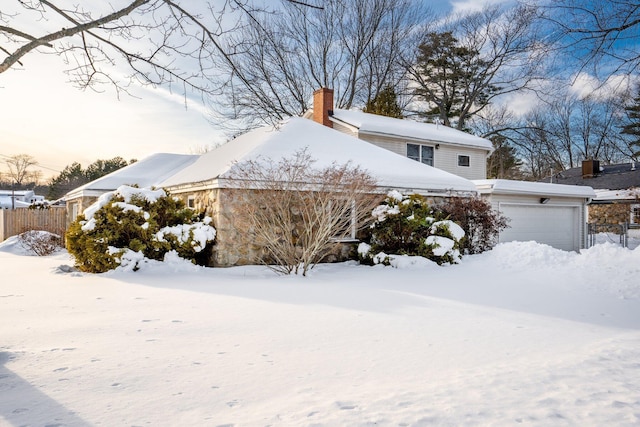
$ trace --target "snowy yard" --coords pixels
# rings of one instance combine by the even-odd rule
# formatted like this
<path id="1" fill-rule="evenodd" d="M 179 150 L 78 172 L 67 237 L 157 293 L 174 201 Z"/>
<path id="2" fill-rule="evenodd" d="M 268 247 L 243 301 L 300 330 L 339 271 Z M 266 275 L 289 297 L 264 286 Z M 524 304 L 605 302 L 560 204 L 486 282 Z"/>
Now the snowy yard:
<path id="1" fill-rule="evenodd" d="M 208 269 L 178 264 L 156 265 L 136 273 L 119 272 L 97 275 L 65 272 L 58 267 L 73 263 L 65 252 L 47 258 L 20 255 L 14 246 L 4 243 L 0 249 L 0 424 L 16 426 L 145 426 L 424 426 L 439 425 L 636 426 L 640 424 L 640 249 L 631 250 L 604 243 L 576 255 L 532 243 L 505 243 L 489 253 L 465 257 L 459 266 L 369 267 L 348 263 L 318 266 L 309 277 L 279 277 L 263 267 Z"/>

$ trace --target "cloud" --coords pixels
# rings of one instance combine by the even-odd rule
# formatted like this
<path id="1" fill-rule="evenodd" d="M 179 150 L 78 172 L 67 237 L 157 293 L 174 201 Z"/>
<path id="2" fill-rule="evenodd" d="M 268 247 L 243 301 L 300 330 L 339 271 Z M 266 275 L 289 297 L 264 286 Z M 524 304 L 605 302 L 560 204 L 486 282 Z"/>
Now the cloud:
<path id="1" fill-rule="evenodd" d="M 581 99 L 590 96 L 600 100 L 605 100 L 615 98 L 628 91 L 631 85 L 639 79 L 624 75 L 613 75 L 603 82 L 598 80 L 595 76 L 582 72 L 575 76 L 569 90 L 570 93 L 575 95 Z"/>
<path id="2" fill-rule="evenodd" d="M 457 14 L 464 15 L 480 11 L 487 6 L 492 5 L 502 4 L 510 2 L 512 0 L 488 0 L 484 1 L 470 0 L 466 0 L 462 1 L 451 1 L 452 10 L 452 14 Z"/>

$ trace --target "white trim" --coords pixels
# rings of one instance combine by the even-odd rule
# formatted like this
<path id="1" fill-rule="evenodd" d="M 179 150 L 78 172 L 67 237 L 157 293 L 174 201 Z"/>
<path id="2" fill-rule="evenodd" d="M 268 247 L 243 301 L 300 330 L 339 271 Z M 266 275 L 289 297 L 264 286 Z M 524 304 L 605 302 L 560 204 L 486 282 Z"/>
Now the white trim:
<path id="1" fill-rule="evenodd" d="M 631 204 L 630 207 L 630 216 L 629 220 L 630 224 L 640 224 L 640 221 L 636 222 L 635 220 L 634 209 L 638 209 L 639 210 L 638 214 L 638 218 L 640 218 L 640 204 Z"/>
<path id="2" fill-rule="evenodd" d="M 471 166 L 471 156 L 468 154 L 456 154 L 457 158 L 456 165 L 456 167 L 463 168 L 470 168 Z M 466 165 L 460 165 L 460 157 L 466 157 L 468 161 L 468 164 Z"/>
<path id="3" fill-rule="evenodd" d="M 435 164 L 435 153 L 436 149 L 435 145 L 426 144 L 420 143 L 421 144 L 410 142 L 405 142 L 405 149 L 406 157 L 412 160 L 417 161 L 420 163 L 434 167 L 436 167 Z M 423 162 L 422 159 L 423 159 L 422 154 L 422 147 L 428 147 L 432 149 L 432 153 L 431 164 Z M 411 145 L 415 145 L 419 147 L 419 159 L 417 160 L 412 158 L 408 156 L 408 147 L 409 143 Z"/>
<path id="4" fill-rule="evenodd" d="M 592 187 L 534 182 L 521 181 L 497 179 L 489 179 L 487 180 L 475 180 L 471 181 L 476 185 L 477 190 L 482 194 L 528 195 L 543 196 L 551 196 L 586 198 L 589 201 L 596 196 Z"/>

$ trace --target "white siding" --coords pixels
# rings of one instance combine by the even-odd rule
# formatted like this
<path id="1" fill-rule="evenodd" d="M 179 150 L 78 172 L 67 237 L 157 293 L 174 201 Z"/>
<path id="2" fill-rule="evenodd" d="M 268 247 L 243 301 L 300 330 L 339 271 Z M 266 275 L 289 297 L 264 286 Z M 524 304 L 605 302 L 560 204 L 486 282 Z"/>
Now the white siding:
<path id="1" fill-rule="evenodd" d="M 437 147 L 434 151 L 434 167 L 438 168 L 450 173 L 469 179 L 486 179 L 486 163 L 487 151 L 480 149 L 461 147 L 440 142 L 417 141 L 376 135 L 360 134 L 359 138 L 380 147 L 406 157 L 406 147 L 407 143 L 426 145 Z M 458 166 L 458 155 L 467 155 L 470 159 L 470 167 L 465 167 Z"/>
<path id="2" fill-rule="evenodd" d="M 352 130 L 348 127 L 339 123 L 333 122 L 332 125 L 333 125 L 333 129 L 346 134 L 353 137 L 358 137 L 357 132 Z"/>
<path id="3" fill-rule="evenodd" d="M 486 179 L 486 162 L 487 152 L 483 150 L 468 148 L 452 146 L 440 144 L 440 148 L 435 152 L 435 166 L 446 171 L 471 180 L 478 179 Z M 458 166 L 458 155 L 464 155 L 469 156 L 469 167 L 464 167 Z"/>

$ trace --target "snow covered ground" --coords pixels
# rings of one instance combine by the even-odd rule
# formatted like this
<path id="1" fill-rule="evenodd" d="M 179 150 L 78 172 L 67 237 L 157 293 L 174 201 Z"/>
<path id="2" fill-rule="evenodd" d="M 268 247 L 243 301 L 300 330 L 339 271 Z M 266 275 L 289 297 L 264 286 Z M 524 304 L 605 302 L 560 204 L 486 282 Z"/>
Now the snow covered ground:
<path id="1" fill-rule="evenodd" d="M 442 267 L 431 264 L 398 268 L 347 263 L 317 266 L 308 277 L 280 277 L 262 267 L 208 269 L 176 263 L 150 266 L 138 272 L 114 272 L 98 275 L 82 274 L 60 267 L 73 264 L 65 251 L 48 257 L 27 256 L 10 241 L 0 245 L 0 425 L 21 426 L 429 426 L 433 425 L 640 426 L 640 252 L 603 242 L 577 255 L 530 242 L 503 244 L 488 253 L 463 258 L 461 265 Z"/>
<path id="2" fill-rule="evenodd" d="M 595 238 L 596 243 L 611 243 L 621 245 L 621 236 L 617 234 L 613 233 L 598 233 Z M 629 229 L 626 236 L 627 244 L 628 249 L 634 249 L 640 245 L 640 229 Z"/>

